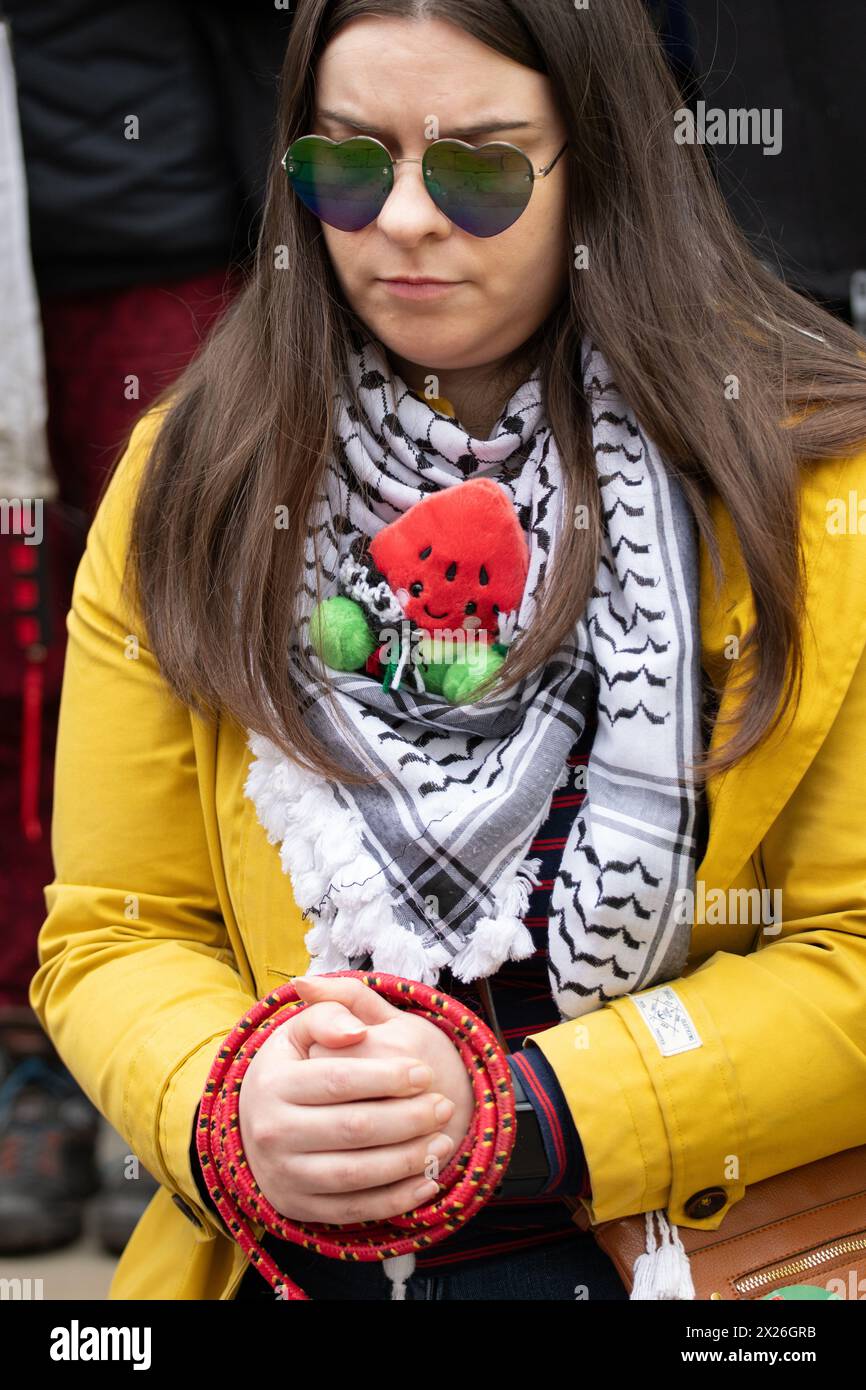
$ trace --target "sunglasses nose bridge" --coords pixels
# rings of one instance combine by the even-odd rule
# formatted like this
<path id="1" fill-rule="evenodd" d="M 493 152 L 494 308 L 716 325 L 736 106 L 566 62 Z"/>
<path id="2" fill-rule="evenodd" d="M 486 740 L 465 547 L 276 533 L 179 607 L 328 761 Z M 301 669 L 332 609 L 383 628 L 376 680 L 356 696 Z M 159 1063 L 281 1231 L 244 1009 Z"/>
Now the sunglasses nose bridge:
<path id="1" fill-rule="evenodd" d="M 438 215 L 445 216 L 431 195 L 424 178 L 422 169 L 420 177 L 420 188 L 424 195 L 429 206 L 435 209 Z M 408 163 L 423 165 L 423 157 L 402 157 L 398 159 L 392 159 L 392 164 L 396 170 L 397 165 Z M 396 176 L 392 181 L 392 186 L 386 198 L 381 211 L 385 212 L 389 203 L 398 187 Z"/>

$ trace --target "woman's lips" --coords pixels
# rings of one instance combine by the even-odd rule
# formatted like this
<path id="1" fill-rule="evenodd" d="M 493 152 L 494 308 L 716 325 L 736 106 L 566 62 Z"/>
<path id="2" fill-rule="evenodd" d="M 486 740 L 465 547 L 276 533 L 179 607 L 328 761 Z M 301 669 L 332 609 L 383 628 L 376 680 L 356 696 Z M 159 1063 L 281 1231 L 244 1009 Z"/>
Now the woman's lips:
<path id="1" fill-rule="evenodd" d="M 431 299 L 443 296 L 462 282 L 456 282 L 432 280 L 416 280 L 382 279 L 381 282 L 389 292 L 406 299 Z"/>

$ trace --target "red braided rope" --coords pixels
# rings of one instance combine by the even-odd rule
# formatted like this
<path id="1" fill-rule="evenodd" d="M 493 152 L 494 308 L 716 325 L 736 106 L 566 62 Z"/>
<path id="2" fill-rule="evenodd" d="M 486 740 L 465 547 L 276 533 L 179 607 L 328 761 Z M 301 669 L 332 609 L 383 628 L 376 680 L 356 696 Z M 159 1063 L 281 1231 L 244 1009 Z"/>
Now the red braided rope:
<path id="1" fill-rule="evenodd" d="M 276 1236 L 328 1257 L 361 1262 L 379 1261 L 427 1248 L 441 1241 L 476 1214 L 492 1196 L 507 1169 L 516 1135 L 514 1091 L 505 1052 L 484 1021 L 455 999 L 430 986 L 394 975 L 344 970 L 328 974 L 358 978 L 396 1006 L 414 1010 L 438 1026 L 457 1047 L 472 1083 L 475 1101 L 472 1123 L 464 1140 L 439 1176 L 440 1196 L 406 1214 L 385 1220 L 340 1225 L 295 1222 L 281 1215 L 265 1198 L 253 1177 L 242 1150 L 238 1110 L 241 1081 L 257 1050 L 289 1015 L 308 1006 L 290 983 L 283 984 L 251 1008 L 234 1028 L 213 1063 L 201 1101 L 196 1151 L 212 1198 L 228 1230 L 269 1284 L 287 1300 L 308 1300 L 308 1296 L 283 1273 L 258 1242 L 251 1223 L 257 1223 Z"/>

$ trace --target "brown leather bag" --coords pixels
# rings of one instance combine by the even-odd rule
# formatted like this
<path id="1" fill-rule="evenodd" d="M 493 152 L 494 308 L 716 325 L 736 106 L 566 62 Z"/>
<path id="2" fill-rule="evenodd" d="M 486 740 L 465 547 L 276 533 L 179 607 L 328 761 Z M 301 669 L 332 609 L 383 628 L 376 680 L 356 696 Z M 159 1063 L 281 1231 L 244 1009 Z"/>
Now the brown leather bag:
<path id="1" fill-rule="evenodd" d="M 697 1300 L 731 1300 L 758 1299 L 788 1284 L 810 1284 L 831 1289 L 844 1299 L 866 1299 L 866 1145 L 849 1149 L 753 1184 L 729 1211 L 716 1231 L 678 1226 L 677 1231 L 688 1257 Z M 590 1231 L 614 1264 L 629 1294 L 633 1289 L 635 1260 L 646 1250 L 646 1221 L 643 1213 L 592 1225 L 583 1204 L 570 1202 L 576 1224 Z"/>

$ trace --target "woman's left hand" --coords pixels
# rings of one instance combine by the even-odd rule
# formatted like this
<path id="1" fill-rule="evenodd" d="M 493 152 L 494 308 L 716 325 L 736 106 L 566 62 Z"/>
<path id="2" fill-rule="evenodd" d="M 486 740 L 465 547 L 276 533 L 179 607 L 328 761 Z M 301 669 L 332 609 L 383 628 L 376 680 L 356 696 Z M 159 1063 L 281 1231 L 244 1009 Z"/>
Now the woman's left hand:
<path id="1" fill-rule="evenodd" d="M 367 1034 L 360 1042 L 334 1049 L 315 1042 L 309 1049 L 309 1057 L 407 1057 L 419 1059 L 431 1068 L 433 1075 L 429 1090 L 441 1093 L 453 1102 L 454 1110 L 450 1120 L 438 1128 L 454 1141 L 453 1157 L 471 1125 L 475 1102 L 471 1082 L 459 1053 L 447 1035 L 433 1023 L 416 1013 L 395 1007 L 379 996 L 379 1003 L 391 1012 L 386 1022 L 365 1025 Z M 359 991 L 368 992 L 369 986 L 353 977 L 301 976 L 291 980 L 301 1000 L 311 1004 L 332 1000 L 341 1003 L 363 1022 L 363 1018 L 351 1007 L 359 998 Z"/>

